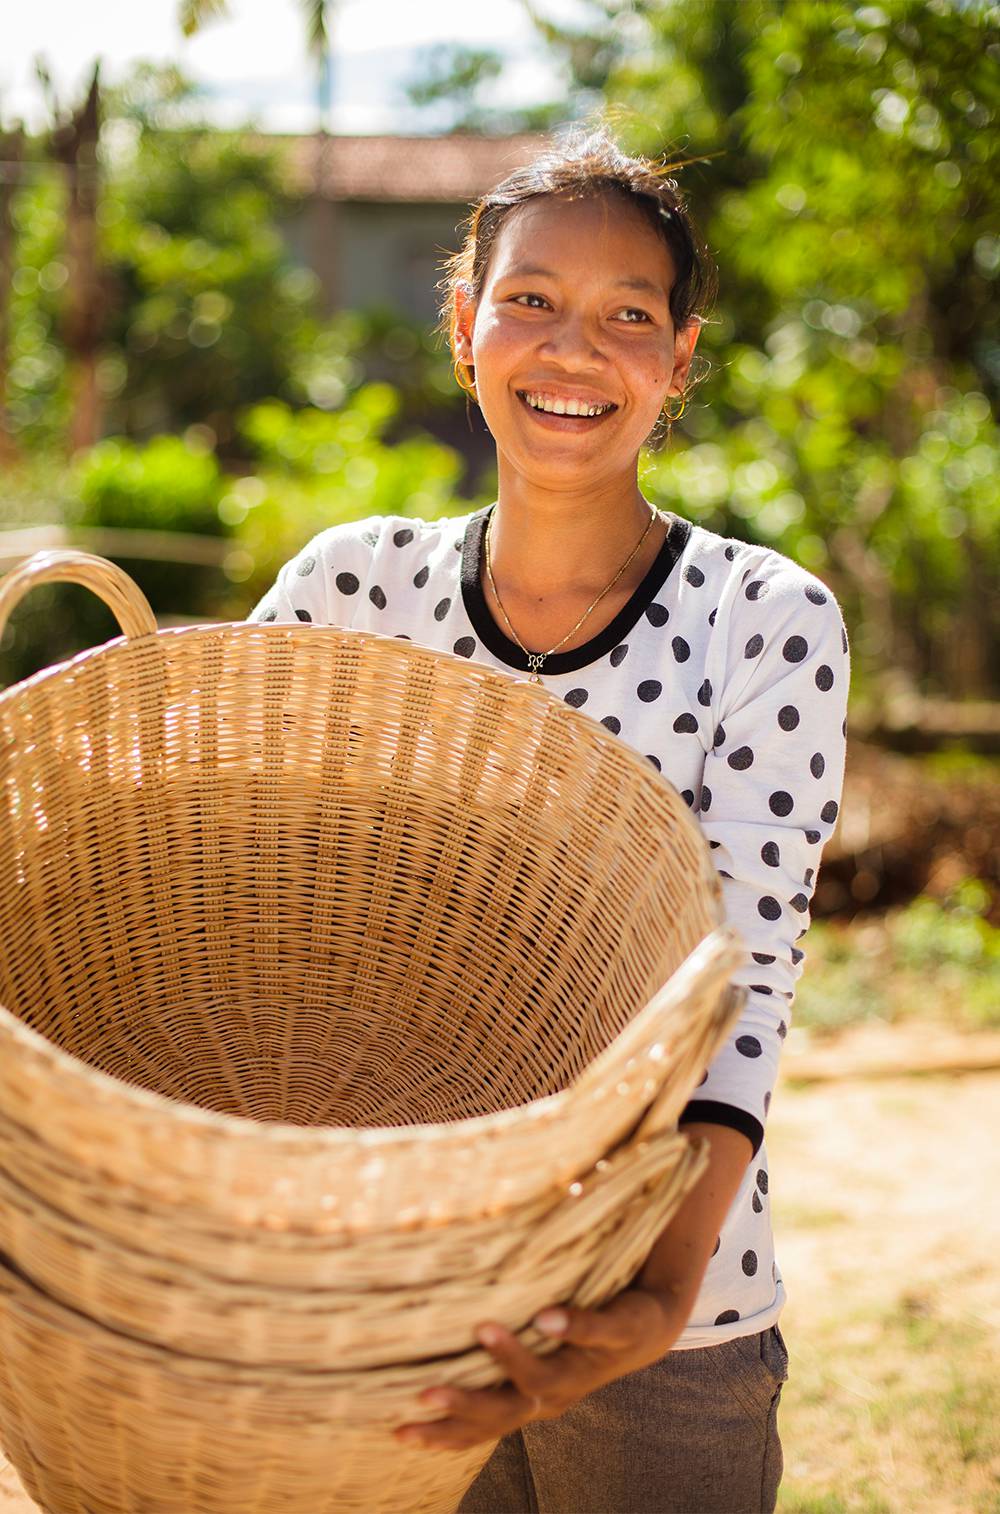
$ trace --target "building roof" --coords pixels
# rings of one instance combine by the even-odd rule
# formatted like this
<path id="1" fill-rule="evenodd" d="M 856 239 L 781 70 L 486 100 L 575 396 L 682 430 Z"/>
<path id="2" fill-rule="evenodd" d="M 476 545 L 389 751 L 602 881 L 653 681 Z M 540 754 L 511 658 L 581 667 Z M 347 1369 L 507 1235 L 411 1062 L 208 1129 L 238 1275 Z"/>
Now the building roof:
<path id="1" fill-rule="evenodd" d="M 326 139 L 323 191 L 331 199 L 385 202 L 469 202 L 494 187 L 515 168 L 533 160 L 553 140 L 546 134 L 538 133 L 491 137 L 466 132 L 438 136 L 332 135 Z M 307 196 L 316 193 L 319 145 L 315 136 L 268 137 L 268 145 L 284 146 L 288 152 L 291 191 Z"/>

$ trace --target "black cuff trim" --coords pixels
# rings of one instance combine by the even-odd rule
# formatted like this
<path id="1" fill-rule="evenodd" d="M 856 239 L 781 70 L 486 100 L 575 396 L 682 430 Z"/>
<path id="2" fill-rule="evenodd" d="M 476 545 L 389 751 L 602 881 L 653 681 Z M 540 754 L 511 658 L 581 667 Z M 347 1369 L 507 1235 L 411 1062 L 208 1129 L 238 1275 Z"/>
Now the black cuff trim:
<path id="1" fill-rule="evenodd" d="M 721 1102 L 694 1099 L 688 1102 L 678 1118 L 678 1126 L 686 1122 L 704 1122 L 722 1125 L 739 1131 L 750 1139 L 753 1147 L 752 1157 L 756 1157 L 764 1138 L 764 1128 L 760 1121 L 745 1111 Z"/>

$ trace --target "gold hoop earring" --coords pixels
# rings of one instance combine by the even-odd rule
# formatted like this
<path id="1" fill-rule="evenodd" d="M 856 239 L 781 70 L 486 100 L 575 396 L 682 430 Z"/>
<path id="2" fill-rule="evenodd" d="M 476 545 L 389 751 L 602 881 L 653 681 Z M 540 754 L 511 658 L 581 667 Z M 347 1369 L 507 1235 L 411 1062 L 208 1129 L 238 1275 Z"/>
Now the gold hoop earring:
<path id="1" fill-rule="evenodd" d="M 686 408 L 687 402 L 687 395 L 685 391 L 681 396 L 681 408 L 675 413 L 671 413 L 668 408 L 669 401 L 665 404 L 661 413 L 662 418 L 666 419 L 669 425 L 671 425 L 682 416 Z"/>

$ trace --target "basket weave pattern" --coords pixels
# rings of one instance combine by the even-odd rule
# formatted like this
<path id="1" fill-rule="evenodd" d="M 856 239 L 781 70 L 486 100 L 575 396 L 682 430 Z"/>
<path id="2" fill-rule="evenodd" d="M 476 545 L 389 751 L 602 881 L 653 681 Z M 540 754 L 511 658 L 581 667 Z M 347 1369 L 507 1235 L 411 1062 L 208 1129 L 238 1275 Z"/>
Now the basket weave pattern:
<path id="1" fill-rule="evenodd" d="M 742 947 L 723 919 L 719 883 L 698 826 L 674 788 L 605 728 L 537 688 L 408 642 L 330 627 L 230 625 L 159 632 L 134 584 L 110 564 L 78 553 L 42 553 L 0 583 L 0 629 L 15 599 L 46 576 L 87 583 L 118 612 L 126 635 L 0 694 L 0 1438 L 32 1493 L 51 1509 L 246 1514 L 452 1510 L 491 1448 L 432 1457 L 389 1440 L 388 1425 L 432 1415 L 413 1396 L 433 1380 L 481 1387 L 499 1380 L 493 1358 L 473 1345 L 476 1321 L 500 1317 L 540 1352 L 551 1348 L 526 1322 L 557 1299 L 597 1306 L 628 1283 L 706 1161 L 705 1149 L 674 1130 L 677 1115 L 738 1014 L 742 995 L 729 984 Z"/>

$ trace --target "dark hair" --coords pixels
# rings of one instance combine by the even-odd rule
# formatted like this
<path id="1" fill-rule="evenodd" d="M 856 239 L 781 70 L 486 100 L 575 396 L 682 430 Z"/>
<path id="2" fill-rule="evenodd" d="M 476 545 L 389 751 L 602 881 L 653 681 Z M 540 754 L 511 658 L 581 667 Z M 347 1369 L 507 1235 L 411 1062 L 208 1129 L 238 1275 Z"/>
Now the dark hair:
<path id="1" fill-rule="evenodd" d="M 501 226 L 514 208 L 536 197 L 566 193 L 572 198 L 594 198 L 608 193 L 622 196 L 640 212 L 669 248 L 676 275 L 669 297 L 669 307 L 676 329 L 695 319 L 704 322 L 701 310 L 709 305 L 716 292 L 716 271 L 709 253 L 691 219 L 671 170 L 684 165 L 625 154 L 604 125 L 595 128 L 575 126 L 528 164 L 513 171 L 497 187 L 480 198 L 462 225 L 462 246 L 444 260 L 445 273 L 436 286 L 442 293 L 441 315 L 436 328 L 451 349 L 456 382 L 474 399 L 474 367 L 456 358 L 456 287 L 463 285 L 477 303 L 484 289 L 490 260 Z"/>

